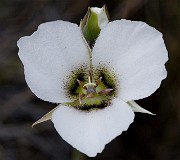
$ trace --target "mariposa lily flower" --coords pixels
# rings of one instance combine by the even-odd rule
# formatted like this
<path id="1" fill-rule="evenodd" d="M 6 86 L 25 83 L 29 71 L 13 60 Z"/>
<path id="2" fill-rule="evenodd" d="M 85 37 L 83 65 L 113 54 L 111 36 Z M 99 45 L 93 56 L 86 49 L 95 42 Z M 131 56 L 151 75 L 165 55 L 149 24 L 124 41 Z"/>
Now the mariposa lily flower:
<path id="1" fill-rule="evenodd" d="M 90 48 L 82 33 L 82 29 L 75 24 L 59 20 L 58 21 L 48 22 L 40 25 L 37 31 L 30 36 L 22 37 L 18 42 L 19 52 L 19 56 L 24 65 L 25 78 L 28 85 L 34 94 L 42 100 L 54 103 L 58 103 L 59 105 L 35 123 L 34 125 L 42 122 L 51 119 L 57 131 L 64 140 L 80 151 L 91 157 L 95 156 L 103 150 L 106 144 L 126 130 L 134 119 L 134 112 L 139 112 L 153 114 L 138 105 L 134 100 L 138 100 L 149 96 L 158 89 L 162 81 L 167 75 L 165 64 L 168 59 L 167 51 L 161 33 L 143 22 L 132 21 L 128 20 L 118 20 L 107 23 L 102 27 L 93 47 Z"/>

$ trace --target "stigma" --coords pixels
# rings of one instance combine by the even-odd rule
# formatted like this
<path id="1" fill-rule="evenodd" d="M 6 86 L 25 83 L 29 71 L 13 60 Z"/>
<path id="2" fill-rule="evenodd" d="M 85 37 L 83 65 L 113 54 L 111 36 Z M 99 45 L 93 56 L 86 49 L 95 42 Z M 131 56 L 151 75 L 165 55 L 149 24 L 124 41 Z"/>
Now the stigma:
<path id="1" fill-rule="evenodd" d="M 84 86 L 83 84 L 83 88 L 87 89 L 86 90 L 87 96 L 87 98 L 92 98 L 94 94 L 95 96 L 96 92 L 96 88 L 95 90 L 96 84 L 91 82 L 91 78 L 89 75 L 88 80 L 88 84 L 87 82 Z"/>

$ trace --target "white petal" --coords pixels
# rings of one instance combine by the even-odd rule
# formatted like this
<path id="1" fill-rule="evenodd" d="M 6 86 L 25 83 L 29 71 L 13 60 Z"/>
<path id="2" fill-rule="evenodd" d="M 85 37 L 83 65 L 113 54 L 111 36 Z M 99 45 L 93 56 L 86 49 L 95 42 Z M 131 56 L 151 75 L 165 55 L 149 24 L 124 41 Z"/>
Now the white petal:
<path id="1" fill-rule="evenodd" d="M 138 105 L 135 101 L 128 101 L 127 103 L 131 108 L 134 112 L 138 112 L 145 113 L 153 115 L 156 115 L 147 110 Z"/>
<path id="2" fill-rule="evenodd" d="M 96 110 L 88 112 L 81 111 L 65 106 L 61 106 L 53 112 L 52 117 L 52 121 L 57 131 L 61 136 L 65 140 L 75 148 L 89 156 L 93 157 L 97 155 L 97 153 L 101 153 L 107 143 L 108 143 L 123 132 L 128 129 L 129 125 L 133 122 L 134 114 L 130 107 L 124 102 L 116 99 L 112 103 L 112 105 L 100 110 Z"/>
<path id="3" fill-rule="evenodd" d="M 120 21 L 109 22 L 102 30 L 97 40 L 93 49 L 93 64 L 95 69 L 101 65 L 106 66 L 116 74 L 119 80 L 119 92 L 120 98 L 125 101 L 134 100 L 140 99 L 148 96 L 154 92 L 159 87 L 161 82 L 167 75 L 167 73 L 164 64 L 168 60 L 168 56 L 167 52 L 162 36 L 162 34 L 155 29 L 142 22 L 131 21 L 127 20 L 118 20 Z"/>
<path id="4" fill-rule="evenodd" d="M 80 65 L 84 65 L 87 66 L 89 62 L 88 50 L 82 38 L 81 32 L 79 27 L 75 24 L 67 22 L 61 21 L 55 21 L 53 22 L 48 22 L 40 25 L 37 31 L 30 36 L 22 37 L 18 42 L 19 52 L 19 56 L 24 65 L 25 73 L 25 77 L 28 85 L 33 92 L 40 98 L 46 101 L 54 102 L 58 103 L 69 100 L 69 99 L 65 94 L 64 90 L 64 86 L 68 78 L 67 77 L 74 69 Z"/>

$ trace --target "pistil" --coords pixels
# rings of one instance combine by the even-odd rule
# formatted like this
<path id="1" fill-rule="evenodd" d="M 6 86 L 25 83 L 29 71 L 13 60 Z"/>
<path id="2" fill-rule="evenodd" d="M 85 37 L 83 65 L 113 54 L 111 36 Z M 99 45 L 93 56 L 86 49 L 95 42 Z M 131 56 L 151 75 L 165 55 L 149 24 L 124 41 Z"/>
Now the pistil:
<path id="1" fill-rule="evenodd" d="M 92 80 L 91 76 L 89 76 L 88 79 L 88 83 L 85 84 L 81 81 L 77 79 L 77 81 L 80 87 L 84 88 L 86 90 L 86 94 L 80 94 L 79 97 L 79 102 L 81 106 L 84 101 L 85 104 L 86 98 L 88 99 L 92 99 L 93 101 L 93 98 L 97 100 L 98 99 L 96 98 L 101 99 L 100 97 L 106 95 L 110 93 L 113 89 L 109 88 L 107 88 L 103 87 L 102 90 L 101 90 L 97 92 L 96 88 L 100 85 L 102 85 L 103 81 L 102 83 L 102 77 L 99 78 L 96 82 L 97 83 L 93 83 Z"/>
<path id="2" fill-rule="evenodd" d="M 86 90 L 87 94 L 87 98 L 91 98 L 95 95 L 93 94 L 96 94 L 96 88 L 95 90 L 96 84 L 91 82 L 91 78 L 89 75 L 88 79 L 88 83 L 83 86 L 84 87 L 85 87 L 87 91 Z"/>

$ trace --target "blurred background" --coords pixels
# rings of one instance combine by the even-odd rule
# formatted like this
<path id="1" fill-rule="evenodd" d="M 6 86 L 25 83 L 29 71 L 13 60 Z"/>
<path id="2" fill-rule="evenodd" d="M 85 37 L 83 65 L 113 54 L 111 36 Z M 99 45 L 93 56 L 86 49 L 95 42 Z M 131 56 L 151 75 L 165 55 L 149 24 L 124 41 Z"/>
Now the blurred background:
<path id="1" fill-rule="evenodd" d="M 0 160 L 87 160 L 91 159 L 75 150 L 58 135 L 50 121 L 39 125 L 32 129 L 31 124 L 37 120 L 56 105 L 39 100 L 30 90 L 27 86 L 24 78 L 23 67 L 17 55 L 18 51 L 16 43 L 19 38 L 26 35 L 30 35 L 37 29 L 38 25 L 44 22 L 58 20 L 65 20 L 79 24 L 80 21 L 86 13 L 88 6 L 93 6 L 102 7 L 105 3 L 109 10 L 111 20 L 126 18 L 132 20 L 143 21 L 159 30 L 163 33 L 166 46 L 169 53 L 169 60 L 166 65 L 168 72 L 168 77 L 162 83 L 161 87 L 151 96 L 137 102 L 143 107 L 158 115 L 154 116 L 137 113 L 133 124 L 131 124 L 128 130 L 108 144 L 103 152 L 93 159 L 98 160 L 180 160 L 180 0 L 174 0 L 106 0 L 33 0 L 0 0 Z"/>

